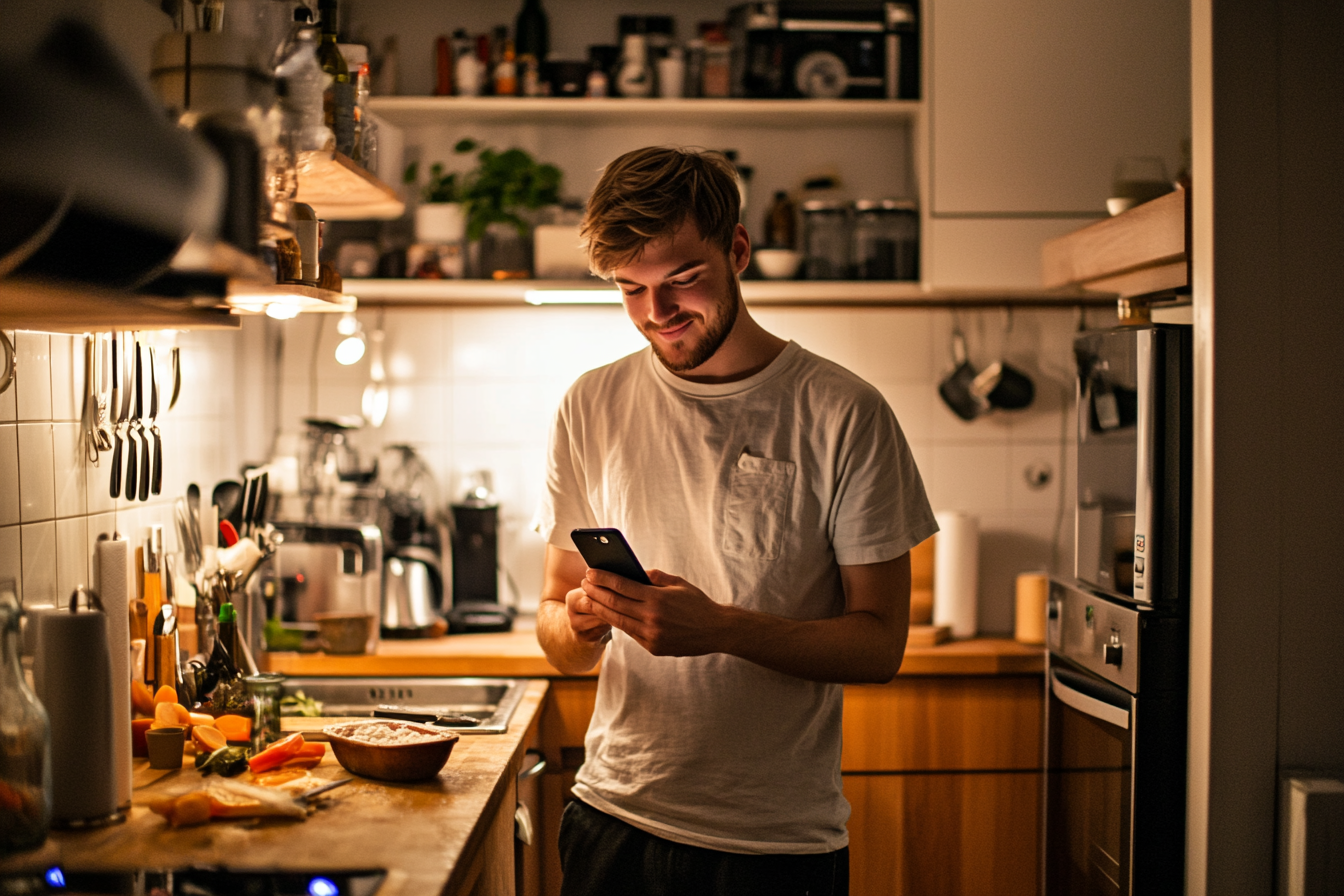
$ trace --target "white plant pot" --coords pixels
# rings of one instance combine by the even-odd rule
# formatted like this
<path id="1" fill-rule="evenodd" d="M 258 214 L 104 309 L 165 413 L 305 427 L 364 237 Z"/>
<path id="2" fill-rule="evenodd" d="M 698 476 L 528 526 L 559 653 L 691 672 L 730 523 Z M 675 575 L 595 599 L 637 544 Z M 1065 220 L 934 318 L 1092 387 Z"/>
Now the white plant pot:
<path id="1" fill-rule="evenodd" d="M 415 214 L 415 225 L 416 241 L 420 243 L 449 243 L 458 241 L 464 238 L 466 221 L 462 203 L 424 203 L 417 208 Z"/>

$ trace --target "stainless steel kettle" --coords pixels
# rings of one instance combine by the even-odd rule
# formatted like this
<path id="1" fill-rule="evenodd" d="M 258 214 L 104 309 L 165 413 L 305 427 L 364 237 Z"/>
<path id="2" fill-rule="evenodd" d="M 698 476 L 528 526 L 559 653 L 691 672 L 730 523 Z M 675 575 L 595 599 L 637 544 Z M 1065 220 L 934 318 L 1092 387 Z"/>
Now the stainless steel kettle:
<path id="1" fill-rule="evenodd" d="M 407 546 L 399 549 L 385 561 L 383 571 L 383 593 L 381 627 L 383 636 L 394 638 L 429 637 L 442 631 L 443 622 L 439 612 L 443 593 L 443 579 L 438 560 L 433 551 L 422 546 Z"/>

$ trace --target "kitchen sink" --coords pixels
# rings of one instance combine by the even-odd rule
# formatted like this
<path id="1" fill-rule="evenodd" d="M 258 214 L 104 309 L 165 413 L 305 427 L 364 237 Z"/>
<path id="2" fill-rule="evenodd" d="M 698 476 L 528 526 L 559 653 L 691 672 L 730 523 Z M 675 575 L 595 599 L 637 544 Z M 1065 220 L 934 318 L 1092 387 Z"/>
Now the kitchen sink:
<path id="1" fill-rule="evenodd" d="M 503 734 L 528 685 L 526 679 L 425 677 L 381 678 L 294 677 L 285 679 L 283 690 L 285 697 L 302 691 L 305 696 L 321 703 L 323 717 L 372 717 L 380 707 L 394 707 L 396 711 L 475 719 L 477 724 L 444 720 L 433 724 L 463 734 Z"/>

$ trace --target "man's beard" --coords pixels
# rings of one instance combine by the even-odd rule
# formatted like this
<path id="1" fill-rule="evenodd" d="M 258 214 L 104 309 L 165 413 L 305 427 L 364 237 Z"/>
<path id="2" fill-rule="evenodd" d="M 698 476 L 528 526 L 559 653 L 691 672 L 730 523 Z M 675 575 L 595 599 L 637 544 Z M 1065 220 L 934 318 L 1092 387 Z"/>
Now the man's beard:
<path id="1" fill-rule="evenodd" d="M 706 320 L 700 315 L 685 313 L 677 315 L 661 327 L 646 324 L 643 330 L 654 352 L 667 369 L 675 373 L 690 371 L 704 364 L 716 353 L 732 330 L 735 323 L 740 302 L 737 279 L 730 270 L 728 274 L 728 293 L 725 302 L 714 310 L 719 312 L 714 320 Z M 707 329 L 699 343 L 691 347 L 683 360 L 675 360 L 668 357 L 659 343 L 654 340 L 653 335 L 661 330 L 675 329 L 685 323 L 697 319 L 704 320 Z"/>

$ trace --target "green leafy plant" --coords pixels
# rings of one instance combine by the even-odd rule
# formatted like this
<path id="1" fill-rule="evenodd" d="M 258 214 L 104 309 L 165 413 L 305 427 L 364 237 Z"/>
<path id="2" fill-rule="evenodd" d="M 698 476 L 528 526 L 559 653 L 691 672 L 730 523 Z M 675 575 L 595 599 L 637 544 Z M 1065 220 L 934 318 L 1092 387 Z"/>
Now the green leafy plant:
<path id="1" fill-rule="evenodd" d="M 445 173 L 443 164 L 436 162 L 430 168 L 430 178 L 420 191 L 422 201 L 426 203 L 449 203 L 459 201 L 459 188 L 456 172 Z M 403 175 L 403 182 L 408 185 L 415 185 L 419 178 L 419 162 L 410 162 Z"/>
<path id="2" fill-rule="evenodd" d="M 476 167 L 466 174 L 460 190 L 460 199 L 464 203 L 467 219 L 467 238 L 473 241 L 481 239 L 491 223 L 507 223 L 515 227 L 520 234 L 526 234 L 529 224 L 519 213 L 559 203 L 562 172 L 554 165 L 538 163 L 524 150 L 513 148 L 501 152 L 489 147 L 479 149 Z M 467 139 L 456 144 L 455 152 L 468 153 L 478 149 L 475 141 Z"/>

